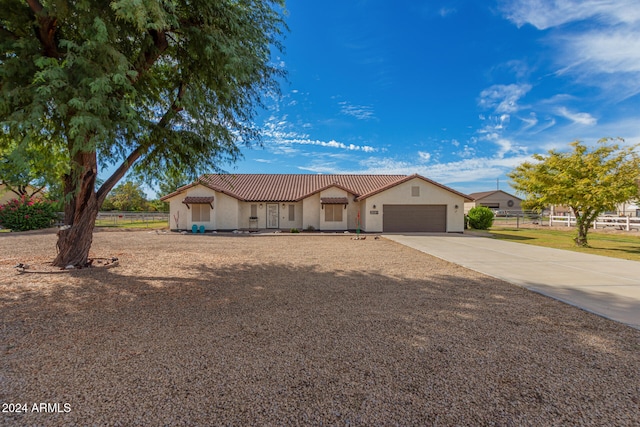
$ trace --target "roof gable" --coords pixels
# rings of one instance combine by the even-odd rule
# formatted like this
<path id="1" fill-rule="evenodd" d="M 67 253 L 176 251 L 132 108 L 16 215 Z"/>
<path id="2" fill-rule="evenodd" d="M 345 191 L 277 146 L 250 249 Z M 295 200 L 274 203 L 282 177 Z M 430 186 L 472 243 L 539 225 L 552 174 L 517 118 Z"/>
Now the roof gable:
<path id="1" fill-rule="evenodd" d="M 477 201 L 495 194 L 498 193 L 502 193 L 510 197 L 520 200 L 523 200 L 518 197 L 510 194 L 502 190 L 491 190 L 493 191 L 478 192 L 469 194 L 473 199 Z"/>
<path id="2" fill-rule="evenodd" d="M 451 188 L 425 177 L 417 174 L 413 174 L 395 182 L 389 184 L 385 186 L 374 190 L 369 193 L 364 194 L 358 197 L 357 196 L 357 200 L 362 200 L 369 197 L 387 190 L 398 185 L 416 178 L 424 181 L 431 184 L 458 195 L 464 198 L 464 201 L 470 201 L 473 199 L 467 195 L 457 191 Z"/>

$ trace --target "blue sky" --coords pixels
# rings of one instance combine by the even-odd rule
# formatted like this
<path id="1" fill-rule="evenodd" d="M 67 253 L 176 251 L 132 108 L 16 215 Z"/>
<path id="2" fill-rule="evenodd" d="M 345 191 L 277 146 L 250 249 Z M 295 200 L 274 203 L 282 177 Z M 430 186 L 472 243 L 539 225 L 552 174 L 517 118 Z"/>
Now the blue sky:
<path id="1" fill-rule="evenodd" d="M 398 1 L 368 0 L 307 2 L 290 0 L 288 4 L 290 32 L 285 40 L 286 52 L 276 59 L 288 72 L 288 79 L 282 86 L 282 98 L 268 100 L 268 109 L 261 113 L 256 124 L 263 129 L 264 148 L 243 149 L 244 159 L 225 168 L 234 173 L 324 173 L 421 174 L 465 193 L 495 189 L 498 178 L 502 190 L 511 191 L 505 174 L 532 154 L 545 152 L 552 148 L 564 149 L 576 138 L 592 144 L 604 136 L 623 137 L 629 143 L 640 143 L 640 8 L 635 0 L 507 0 Z"/>

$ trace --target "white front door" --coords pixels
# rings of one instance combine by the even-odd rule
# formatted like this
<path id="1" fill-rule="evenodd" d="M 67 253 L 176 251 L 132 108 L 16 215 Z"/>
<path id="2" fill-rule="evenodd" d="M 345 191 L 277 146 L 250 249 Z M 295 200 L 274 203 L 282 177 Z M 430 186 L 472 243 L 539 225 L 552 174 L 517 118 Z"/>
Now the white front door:
<path id="1" fill-rule="evenodd" d="M 279 208 L 278 204 L 267 204 L 267 228 L 279 228 Z"/>

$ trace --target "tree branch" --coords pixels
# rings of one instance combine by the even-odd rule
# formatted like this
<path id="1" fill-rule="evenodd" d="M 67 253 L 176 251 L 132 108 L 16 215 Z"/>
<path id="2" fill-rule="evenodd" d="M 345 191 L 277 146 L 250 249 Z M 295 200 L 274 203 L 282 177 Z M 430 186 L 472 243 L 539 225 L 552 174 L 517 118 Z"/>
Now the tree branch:
<path id="1" fill-rule="evenodd" d="M 107 195 L 124 176 L 131 167 L 147 150 L 152 144 L 156 132 L 152 131 L 148 138 L 142 143 L 136 147 L 107 180 L 102 184 L 97 193 L 98 204 L 101 206 Z M 174 115 L 184 109 L 180 106 L 180 102 L 184 96 L 187 86 L 184 82 L 180 82 L 176 96 L 172 104 L 164 114 L 154 129 L 155 130 L 166 128 L 169 124 Z"/>
<path id="2" fill-rule="evenodd" d="M 57 18 L 50 16 L 44 12 L 44 6 L 37 0 L 27 0 L 27 2 L 37 19 L 39 24 L 36 30 L 36 34 L 43 47 L 45 55 L 52 58 L 60 58 L 61 56 L 58 50 L 55 38 L 57 30 Z"/>
<path id="3" fill-rule="evenodd" d="M 135 66 L 135 71 L 137 72 L 137 76 L 131 79 L 132 83 L 136 82 L 144 72 L 151 68 L 153 65 L 169 46 L 166 32 L 150 29 L 148 32 L 154 43 L 146 50 L 141 52 Z"/>
<path id="4" fill-rule="evenodd" d="M 27 3 L 34 13 L 39 14 L 43 9 L 44 8 L 42 4 L 37 0 L 27 0 Z"/>

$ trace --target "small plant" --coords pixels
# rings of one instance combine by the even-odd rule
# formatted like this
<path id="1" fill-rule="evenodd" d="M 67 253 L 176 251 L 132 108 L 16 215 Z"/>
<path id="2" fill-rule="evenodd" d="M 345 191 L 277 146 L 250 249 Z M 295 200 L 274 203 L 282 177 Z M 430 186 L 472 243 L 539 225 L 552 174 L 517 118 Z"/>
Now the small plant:
<path id="1" fill-rule="evenodd" d="M 306 231 L 311 232 L 315 231 L 316 230 L 314 226 L 310 225 L 306 228 Z"/>
<path id="2" fill-rule="evenodd" d="M 494 218 L 494 213 L 488 208 L 483 206 L 479 206 L 471 209 L 468 213 L 467 217 L 469 227 L 474 229 L 481 230 L 487 230 L 492 226 Z"/>
<path id="3" fill-rule="evenodd" d="M 38 199 L 32 199 L 23 195 L 22 197 L 11 200 L 3 205 L 0 205 L 0 226 L 15 231 L 23 231 L 40 229 L 50 227 L 57 218 L 57 213 L 55 207 L 54 202 Z"/>
<path id="4" fill-rule="evenodd" d="M 290 233 L 300 233 L 300 231 L 296 228 L 291 228 L 290 231 Z"/>

